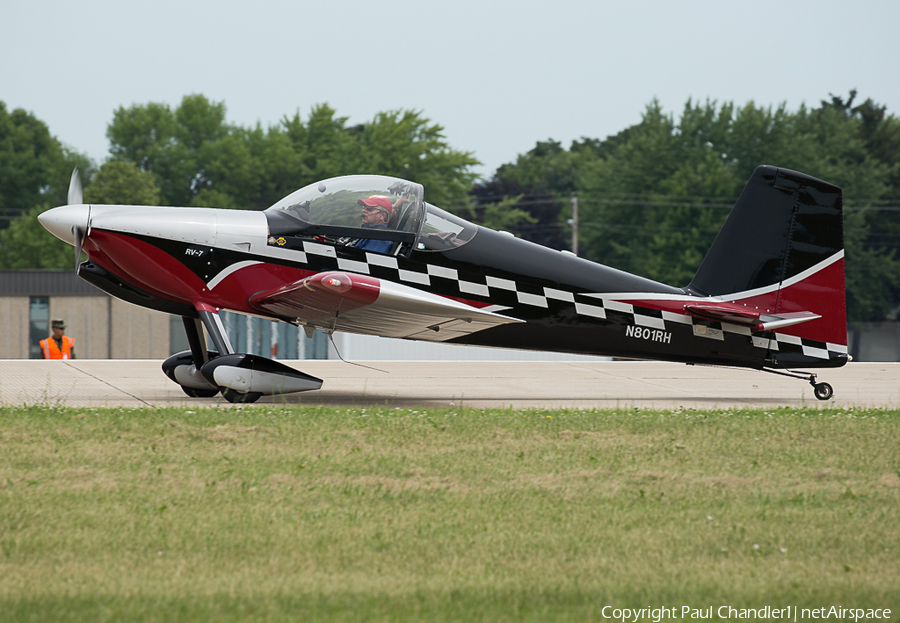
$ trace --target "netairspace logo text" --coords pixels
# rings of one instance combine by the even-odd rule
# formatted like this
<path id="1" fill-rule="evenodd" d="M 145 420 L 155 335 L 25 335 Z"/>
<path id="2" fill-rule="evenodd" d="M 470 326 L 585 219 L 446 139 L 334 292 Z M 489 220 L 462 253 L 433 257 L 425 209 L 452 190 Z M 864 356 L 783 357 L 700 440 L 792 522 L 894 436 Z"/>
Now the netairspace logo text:
<path id="1" fill-rule="evenodd" d="M 716 607 L 696 608 L 689 606 L 649 608 L 620 608 L 605 606 L 601 611 L 602 618 L 629 623 L 636 623 L 647 620 L 656 623 L 669 619 L 752 619 L 796 621 L 802 620 L 833 619 L 856 621 L 871 619 L 890 619 L 891 609 L 855 608 L 846 608 L 839 606 L 825 606 L 818 608 L 801 608 L 794 606 L 779 608 L 768 606 L 756 609 L 750 608 L 735 608 L 725 605 Z"/>

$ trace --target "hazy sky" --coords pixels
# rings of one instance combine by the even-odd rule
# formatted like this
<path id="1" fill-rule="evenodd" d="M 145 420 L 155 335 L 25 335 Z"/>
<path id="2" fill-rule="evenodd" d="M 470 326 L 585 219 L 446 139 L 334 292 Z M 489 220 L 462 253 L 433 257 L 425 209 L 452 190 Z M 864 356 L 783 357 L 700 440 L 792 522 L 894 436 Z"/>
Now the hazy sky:
<path id="1" fill-rule="evenodd" d="M 831 93 L 845 95 L 851 88 L 900 114 L 900 2 L 794 1 L 620 1 L 414 2 L 410 0 L 290 2 L 286 0 L 220 1 L 162 0 L 141 3 L 118 0 L 16 1 L 0 10 L 0 98 L 9 109 L 24 108 L 43 120 L 61 141 L 101 162 L 109 151 L 105 131 L 116 107 L 155 101 L 177 106 L 184 94 L 199 93 L 226 104 L 230 123 L 270 126 L 298 110 L 305 118 L 314 104 L 328 103 L 353 124 L 369 120 L 379 111 L 410 107 L 443 126 L 453 148 L 474 152 L 485 176 L 548 137 L 568 143 L 582 136 L 603 138 L 637 122 L 647 103 L 656 96 L 667 111 L 678 114 L 688 98 L 797 107 L 802 101 L 814 107 Z"/>

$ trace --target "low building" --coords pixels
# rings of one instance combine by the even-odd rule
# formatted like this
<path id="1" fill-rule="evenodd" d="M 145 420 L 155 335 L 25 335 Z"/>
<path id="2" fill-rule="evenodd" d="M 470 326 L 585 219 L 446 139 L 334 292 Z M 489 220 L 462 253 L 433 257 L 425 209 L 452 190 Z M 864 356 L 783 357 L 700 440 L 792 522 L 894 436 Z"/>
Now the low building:
<path id="1" fill-rule="evenodd" d="M 170 320 L 169 315 L 137 307 L 114 298 L 77 277 L 72 270 L 22 270 L 18 271 L 0 271 L 0 312 L 4 320 L 4 339 L 0 340 L 0 358 L 11 359 L 42 358 L 39 342 L 50 334 L 50 319 L 65 319 L 67 326 L 66 334 L 75 339 L 75 353 L 78 358 L 101 359 L 163 359 L 170 354 Z"/>

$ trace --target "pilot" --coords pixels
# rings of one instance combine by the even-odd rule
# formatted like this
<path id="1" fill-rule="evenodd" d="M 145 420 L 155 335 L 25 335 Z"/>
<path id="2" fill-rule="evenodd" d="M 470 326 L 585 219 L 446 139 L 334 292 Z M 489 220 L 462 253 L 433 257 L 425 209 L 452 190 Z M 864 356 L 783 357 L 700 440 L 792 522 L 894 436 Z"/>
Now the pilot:
<path id="1" fill-rule="evenodd" d="M 388 197 L 377 195 L 365 199 L 361 199 L 357 202 L 362 208 L 362 221 L 361 228 L 366 229 L 387 229 L 389 221 L 394 212 L 394 206 Z M 361 238 L 353 246 L 359 249 L 381 253 L 389 253 L 393 241 Z"/>

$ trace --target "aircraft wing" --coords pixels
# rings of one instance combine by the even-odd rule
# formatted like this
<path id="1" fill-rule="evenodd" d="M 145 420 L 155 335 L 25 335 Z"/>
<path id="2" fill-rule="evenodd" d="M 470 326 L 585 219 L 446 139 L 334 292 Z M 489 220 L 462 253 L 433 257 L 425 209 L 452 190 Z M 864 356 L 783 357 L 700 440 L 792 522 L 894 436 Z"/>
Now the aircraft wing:
<path id="1" fill-rule="evenodd" d="M 364 275 L 328 270 L 275 289 L 254 294 L 249 300 L 251 307 L 261 311 L 322 328 L 388 337 L 405 338 L 434 341 L 444 341 L 507 323 L 517 323 L 523 321 L 393 282 Z"/>

